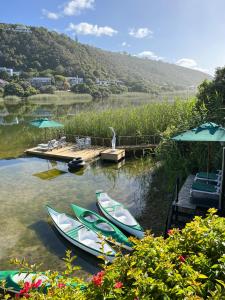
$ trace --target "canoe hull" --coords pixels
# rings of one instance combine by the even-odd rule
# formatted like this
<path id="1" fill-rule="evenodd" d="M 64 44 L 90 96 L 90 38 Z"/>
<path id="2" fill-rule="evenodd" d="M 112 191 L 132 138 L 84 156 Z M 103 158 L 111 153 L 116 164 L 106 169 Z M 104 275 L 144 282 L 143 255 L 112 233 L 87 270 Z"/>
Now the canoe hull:
<path id="1" fill-rule="evenodd" d="M 94 231 L 98 234 L 101 234 L 103 239 L 107 242 L 111 244 L 113 244 L 119 247 L 121 247 L 132 252 L 133 248 L 125 243 L 128 242 L 127 237 L 112 223 L 108 220 L 99 215 L 98 214 L 88 210 L 86 210 L 76 205 L 72 204 L 71 207 L 76 216 L 79 221 L 90 229 Z M 96 228 L 89 223 L 84 220 L 81 216 L 82 216 L 82 212 L 89 212 L 95 215 L 98 219 L 98 220 L 102 220 L 104 222 L 108 223 L 113 228 L 115 233 L 116 233 L 116 236 L 111 234 L 111 236 L 109 236 L 105 235 L 104 231 L 100 231 L 102 230 Z M 123 238 L 127 240 L 122 242 L 121 242 L 117 240 L 119 239 L 117 238 Z M 113 237 L 113 241 L 109 239 Z"/>
<path id="2" fill-rule="evenodd" d="M 92 249 L 94 248 L 87 247 L 83 244 L 79 242 L 74 239 L 73 239 L 64 233 L 55 222 L 51 216 L 51 215 L 48 210 L 48 212 L 49 214 L 54 224 L 54 225 L 60 234 L 72 244 L 85 251 L 97 257 L 99 256 L 103 256 L 110 262 L 112 262 L 113 261 L 115 257 L 114 256 L 110 256 L 103 253 L 97 252 L 99 251 Z"/>
<path id="3" fill-rule="evenodd" d="M 104 210 L 99 203 L 98 201 L 98 204 L 101 211 L 104 215 L 107 218 L 113 223 L 117 226 L 129 233 L 135 236 L 140 239 L 144 237 L 144 232 L 128 226 L 119 222 L 109 214 L 104 211 Z"/>

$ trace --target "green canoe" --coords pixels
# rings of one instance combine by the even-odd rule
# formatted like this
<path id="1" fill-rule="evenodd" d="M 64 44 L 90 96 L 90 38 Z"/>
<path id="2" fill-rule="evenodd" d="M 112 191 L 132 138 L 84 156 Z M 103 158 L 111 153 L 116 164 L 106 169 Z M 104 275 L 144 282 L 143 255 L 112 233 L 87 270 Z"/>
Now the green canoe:
<path id="1" fill-rule="evenodd" d="M 50 287 L 49 283 L 47 283 L 48 277 L 41 273 L 35 273 L 21 272 L 18 270 L 8 270 L 4 271 L 0 271 L 0 289 L 4 281 L 5 282 L 4 289 L 8 292 L 12 293 L 17 294 L 23 289 L 25 282 L 30 283 L 36 283 L 40 280 L 39 286 L 40 290 L 42 293 L 46 293 L 48 288 Z M 70 285 L 68 286 L 77 287 L 79 284 L 80 289 L 83 290 L 86 288 L 85 285 L 80 284 L 76 283 L 72 283 L 67 285 Z M 58 278 L 59 282 L 60 280 L 60 275 Z M 41 285 L 44 284 L 43 288 Z"/>
<path id="2" fill-rule="evenodd" d="M 111 237 L 114 241 L 114 243 L 128 250 L 132 250 L 132 244 L 124 234 L 114 225 L 106 219 L 103 217 L 92 211 L 83 208 L 73 204 L 71 204 L 72 209 L 76 216 L 79 220 L 82 223 L 87 227 L 92 230 L 102 235 L 107 241 L 111 241 Z"/>
<path id="3" fill-rule="evenodd" d="M 15 293 L 19 293 L 21 289 L 22 289 L 25 282 L 29 282 L 30 283 L 34 282 L 35 284 L 39 279 L 43 283 L 48 279 L 44 274 L 42 275 L 38 275 L 34 273 L 19 272 L 18 270 L 14 271 L 12 270 L 9 270 L 5 271 L 0 271 L 0 285 L 4 280 L 5 282 L 5 284 L 4 288 L 9 292 Z"/>

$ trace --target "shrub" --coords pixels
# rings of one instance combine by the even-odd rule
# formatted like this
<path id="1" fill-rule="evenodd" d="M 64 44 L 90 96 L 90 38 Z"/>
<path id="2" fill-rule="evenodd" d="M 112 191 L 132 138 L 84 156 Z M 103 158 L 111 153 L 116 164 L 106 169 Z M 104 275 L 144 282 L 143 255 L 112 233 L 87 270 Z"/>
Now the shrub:
<path id="1" fill-rule="evenodd" d="M 20 84 L 16 83 L 10 83 L 6 85 L 4 89 L 4 96 L 13 95 L 21 97 L 24 95 L 24 90 L 22 86 Z"/>
<path id="2" fill-rule="evenodd" d="M 155 237 L 149 233 L 142 241 L 132 240 L 135 244 L 134 250 L 132 254 L 119 257 L 115 260 L 113 264 L 105 267 L 103 276 L 98 280 L 94 277 L 86 292 L 87 299 L 94 299 L 98 300 L 109 299 L 127 300 L 136 299 L 224 299 L 225 293 L 225 245 L 224 241 L 225 235 L 225 219 L 217 216 L 214 209 L 210 209 L 208 216 L 204 219 L 200 217 L 195 217 L 194 221 L 186 225 L 183 230 L 173 229 L 168 232 L 169 236 L 167 239 L 160 237 Z"/>
<path id="3" fill-rule="evenodd" d="M 45 86 L 40 87 L 40 89 L 39 89 L 41 93 L 46 94 L 54 94 L 56 90 L 55 86 L 47 85 Z"/>
<path id="4" fill-rule="evenodd" d="M 49 282 L 51 287 L 44 296 L 36 290 L 30 290 L 30 299 L 64 299 L 103 300 L 112 299 L 125 300 L 172 299 L 176 300 L 191 299 L 224 299 L 225 295 L 225 218 L 218 217 L 215 213 L 216 209 L 210 209 L 206 218 L 197 217 L 190 223 L 186 224 L 185 228 L 181 230 L 177 229 L 173 229 L 169 230 L 167 239 L 160 237 L 155 237 L 149 233 L 141 240 L 130 238 L 134 245 L 134 249 L 132 253 L 118 256 L 110 266 L 106 262 L 103 266 L 103 270 L 94 275 L 89 283 L 85 283 L 72 275 L 77 268 L 72 266 L 72 260 L 69 251 L 65 260 L 67 268 L 61 275 L 56 272 L 48 272 Z M 80 285 L 74 288 L 70 284 L 76 282 L 86 286 L 82 290 Z M 58 284 L 59 278 L 61 285 Z"/>

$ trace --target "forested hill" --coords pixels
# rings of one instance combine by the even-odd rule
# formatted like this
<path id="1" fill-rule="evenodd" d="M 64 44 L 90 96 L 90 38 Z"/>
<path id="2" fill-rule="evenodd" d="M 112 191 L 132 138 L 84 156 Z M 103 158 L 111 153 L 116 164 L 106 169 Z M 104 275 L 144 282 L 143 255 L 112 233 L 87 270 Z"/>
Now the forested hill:
<path id="1" fill-rule="evenodd" d="M 143 80 L 150 86 L 155 86 L 166 87 L 167 85 L 174 88 L 184 88 L 192 85 L 196 86 L 210 76 L 201 72 L 158 61 L 138 58 L 130 55 L 110 52 L 101 50 L 87 45 L 84 45 L 69 38 L 68 36 L 49 31 L 44 28 L 28 27 L 29 31 L 23 30 L 16 25 L 4 24 L 0 24 L 0 66 L 8 67 L 36 74 L 56 73 L 67 76 L 71 76 L 78 75 L 78 76 L 93 79 L 97 78 L 104 79 L 114 79 L 121 80 L 125 82 L 132 82 Z"/>

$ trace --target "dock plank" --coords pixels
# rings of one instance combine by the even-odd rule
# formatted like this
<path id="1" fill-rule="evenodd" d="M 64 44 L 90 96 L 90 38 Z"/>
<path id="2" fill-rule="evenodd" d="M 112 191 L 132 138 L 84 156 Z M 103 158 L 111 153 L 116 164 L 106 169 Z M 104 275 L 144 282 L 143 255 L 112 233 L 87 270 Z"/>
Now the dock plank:
<path id="1" fill-rule="evenodd" d="M 187 213 L 193 213 L 196 209 L 197 204 L 193 202 L 190 196 L 190 192 L 192 185 L 194 181 L 195 176 L 193 175 L 189 175 L 183 185 L 180 191 L 179 190 L 178 201 L 176 204 L 178 207 L 179 211 Z"/>
<path id="2" fill-rule="evenodd" d="M 101 152 L 106 150 L 110 148 L 102 147 L 98 147 L 98 146 L 85 149 L 76 149 L 73 144 L 71 144 L 64 147 L 57 149 L 56 149 L 49 151 L 41 151 L 36 149 L 36 146 L 35 148 L 27 149 L 24 153 L 31 155 L 46 158 L 55 159 L 68 161 L 73 159 L 77 157 L 82 157 L 82 159 L 86 161 L 90 161 L 95 159 L 99 156 L 100 156 Z"/>

